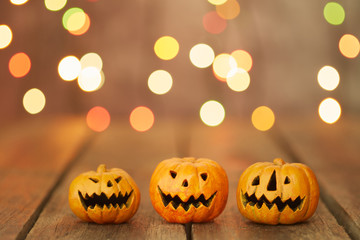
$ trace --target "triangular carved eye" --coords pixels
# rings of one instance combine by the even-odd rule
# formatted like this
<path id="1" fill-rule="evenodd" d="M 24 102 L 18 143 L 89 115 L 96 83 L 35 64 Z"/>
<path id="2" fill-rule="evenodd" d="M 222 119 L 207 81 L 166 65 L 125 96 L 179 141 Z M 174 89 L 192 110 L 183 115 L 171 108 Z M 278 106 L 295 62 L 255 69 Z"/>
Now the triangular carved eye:
<path id="1" fill-rule="evenodd" d="M 122 177 L 120 176 L 116 178 L 115 177 L 115 181 L 118 183 L 121 181 Z"/>
<path id="2" fill-rule="evenodd" d="M 175 178 L 177 175 L 178 174 L 174 171 L 170 171 L 170 174 L 172 178 Z"/>
<path id="3" fill-rule="evenodd" d="M 253 186 L 259 185 L 259 176 L 255 177 L 252 183 Z"/>
<path id="4" fill-rule="evenodd" d="M 93 181 L 95 183 L 99 182 L 99 180 L 94 178 L 89 178 L 89 180 Z"/>
<path id="5" fill-rule="evenodd" d="M 284 183 L 285 184 L 289 184 L 290 182 L 290 180 L 288 176 L 286 176 Z"/>
<path id="6" fill-rule="evenodd" d="M 207 177 L 208 177 L 207 174 L 208 173 L 203 173 L 200 175 L 203 180 L 206 181 Z"/>

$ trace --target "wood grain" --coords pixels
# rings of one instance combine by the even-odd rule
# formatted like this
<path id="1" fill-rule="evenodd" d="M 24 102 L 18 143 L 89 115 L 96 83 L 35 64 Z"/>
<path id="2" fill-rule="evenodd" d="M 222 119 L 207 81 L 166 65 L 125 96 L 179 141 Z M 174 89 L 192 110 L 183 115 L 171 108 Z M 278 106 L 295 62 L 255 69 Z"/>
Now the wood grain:
<path id="1" fill-rule="evenodd" d="M 0 221 L 0 235 L 1 239 L 12 239 L 26 235 L 36 219 L 41 207 L 59 178 L 66 168 L 82 148 L 85 143 L 90 136 L 84 120 L 79 118 L 67 118 L 63 117 L 47 119 L 49 118 L 37 119 L 35 116 L 33 120 L 28 120 L 14 124 L 3 130 L 0 140 L 0 197 L 2 207 Z"/>
<path id="2" fill-rule="evenodd" d="M 27 239 L 51 238 L 64 239 L 186 239 L 185 229 L 183 225 L 179 224 L 169 224 L 156 213 L 151 204 L 148 191 L 151 175 L 158 162 L 167 158 L 173 157 L 175 153 L 175 144 L 174 131 L 172 125 L 159 123 L 155 126 L 150 131 L 143 133 L 136 132 L 129 126 L 128 122 L 115 122 L 114 120 L 109 129 L 99 135 L 90 149 L 74 166 L 64 180 L 58 187 L 33 228 L 29 234 Z M 126 223 L 115 225 L 99 225 L 80 221 L 71 211 L 68 204 L 68 189 L 71 182 L 76 176 L 83 172 L 95 169 L 101 163 L 106 164 L 108 168 L 117 167 L 122 168 L 130 174 L 136 182 L 141 192 L 141 200 L 139 209 L 133 218 Z"/>
<path id="3" fill-rule="evenodd" d="M 316 212 L 312 218 L 305 222 L 293 225 L 284 225 L 272 226 L 253 223 L 241 216 L 236 204 L 236 189 L 240 175 L 247 167 L 256 162 L 263 161 L 271 161 L 276 157 L 280 157 L 288 161 L 292 161 L 291 157 L 278 146 L 269 136 L 268 132 L 259 132 L 252 127 L 250 122 L 228 120 L 220 126 L 215 128 L 210 128 L 203 126 L 197 127 L 191 139 L 190 152 L 193 156 L 200 157 L 208 157 L 217 161 L 221 164 L 228 173 L 229 181 L 229 197 L 227 206 L 222 214 L 212 222 L 201 224 L 192 224 L 192 235 L 193 239 L 298 239 L 350 239 L 342 227 L 338 225 L 335 219 L 326 208 L 321 200 Z"/>

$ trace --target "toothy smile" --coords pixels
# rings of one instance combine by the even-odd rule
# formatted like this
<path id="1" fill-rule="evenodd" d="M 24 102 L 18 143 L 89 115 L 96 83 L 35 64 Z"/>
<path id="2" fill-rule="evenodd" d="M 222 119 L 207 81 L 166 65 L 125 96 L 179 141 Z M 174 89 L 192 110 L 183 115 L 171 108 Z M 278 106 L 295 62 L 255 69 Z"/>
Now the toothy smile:
<path id="1" fill-rule="evenodd" d="M 79 197 L 82 204 L 85 210 L 86 210 L 90 207 L 92 209 L 96 206 L 97 206 L 103 209 L 105 205 L 108 208 L 112 207 L 116 208 L 118 207 L 122 209 L 124 206 L 129 207 L 129 203 L 128 202 L 129 198 L 133 192 L 133 190 L 129 193 L 125 192 L 125 196 L 120 192 L 117 197 L 114 193 L 108 198 L 105 193 L 101 193 L 100 195 L 95 194 L 95 193 L 90 196 L 86 193 L 85 196 L 79 191 L 78 192 Z"/>

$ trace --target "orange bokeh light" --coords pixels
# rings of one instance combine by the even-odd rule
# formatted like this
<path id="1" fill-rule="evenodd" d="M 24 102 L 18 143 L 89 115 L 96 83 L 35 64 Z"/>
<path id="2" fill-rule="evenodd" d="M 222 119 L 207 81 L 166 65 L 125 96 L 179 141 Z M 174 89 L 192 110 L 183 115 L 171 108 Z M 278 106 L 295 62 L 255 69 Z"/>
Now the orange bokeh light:
<path id="1" fill-rule="evenodd" d="M 339 42 L 339 49 L 342 55 L 348 58 L 353 58 L 357 57 L 360 51 L 360 44 L 358 39 L 353 35 L 349 34 L 346 34 L 342 36 Z"/>
<path id="2" fill-rule="evenodd" d="M 29 73 L 31 66 L 31 61 L 27 54 L 20 52 L 21 53 L 16 53 L 16 54 L 12 56 L 9 62 L 9 70 L 12 76 L 19 78 L 23 77 Z"/>
<path id="3" fill-rule="evenodd" d="M 154 122 L 154 115 L 152 111 L 147 107 L 143 106 L 138 106 L 131 112 L 130 117 L 130 124 L 135 130 L 140 132 L 144 132 L 148 130 L 153 126 Z"/>
<path id="4" fill-rule="evenodd" d="M 203 25 L 206 31 L 213 34 L 218 34 L 224 31 L 227 25 L 227 24 L 226 20 L 222 18 L 214 11 L 210 12 L 209 12 L 203 16 Z"/>
<path id="5" fill-rule="evenodd" d="M 236 61 L 238 67 L 243 69 L 248 72 L 251 70 L 253 63 L 252 57 L 251 56 L 247 51 L 243 50 L 236 50 L 231 53 L 231 55 Z"/>
<path id="6" fill-rule="evenodd" d="M 88 127 L 94 131 L 98 132 L 102 132 L 107 129 L 110 124 L 110 115 L 108 111 L 104 108 L 99 106 L 96 106 L 89 110 L 89 111 L 87 114 L 86 120 Z"/>
<path id="7" fill-rule="evenodd" d="M 240 11 L 240 6 L 237 0 L 227 0 L 224 4 L 218 5 L 216 5 L 216 11 L 218 15 L 224 19 L 230 20 L 235 18 L 239 15 Z"/>
<path id="8" fill-rule="evenodd" d="M 85 20 L 84 24 L 80 29 L 73 31 L 67 30 L 73 35 L 78 36 L 83 34 L 87 32 L 90 26 L 90 20 L 89 16 L 85 13 L 84 12 L 85 16 Z"/>

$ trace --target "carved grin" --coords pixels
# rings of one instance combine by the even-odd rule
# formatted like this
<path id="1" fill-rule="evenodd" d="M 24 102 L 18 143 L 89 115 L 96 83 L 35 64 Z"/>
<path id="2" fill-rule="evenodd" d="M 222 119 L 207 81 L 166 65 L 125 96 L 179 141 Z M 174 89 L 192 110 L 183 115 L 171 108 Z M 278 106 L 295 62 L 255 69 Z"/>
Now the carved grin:
<path id="1" fill-rule="evenodd" d="M 256 206 L 259 210 L 262 206 L 264 204 L 268 207 L 269 211 L 275 204 L 280 212 L 282 212 L 285 208 L 287 206 L 295 212 L 296 210 L 301 209 L 305 197 L 301 199 L 299 195 L 294 201 L 290 198 L 284 202 L 282 201 L 280 197 L 276 197 L 271 203 L 263 194 L 259 199 L 256 198 L 255 193 L 249 196 L 248 193 L 243 194 L 241 190 L 242 202 L 245 208 L 248 203 L 251 206 L 257 205 Z"/>
<path id="2" fill-rule="evenodd" d="M 180 204 L 184 209 L 187 212 L 192 204 L 195 208 L 197 208 L 201 206 L 201 204 L 207 207 L 209 207 L 217 192 L 214 193 L 207 199 L 206 200 L 204 194 L 202 194 L 196 199 L 192 196 L 185 202 L 181 200 L 179 196 L 177 194 L 175 197 L 171 197 L 171 195 L 169 194 L 164 194 L 160 188 L 158 185 L 158 189 L 160 194 L 161 195 L 164 206 L 167 207 L 170 202 L 176 210 Z"/>
<path id="3" fill-rule="evenodd" d="M 83 195 L 79 190 L 78 193 L 79 197 L 84 208 L 86 210 L 87 210 L 89 206 L 92 210 L 96 205 L 99 207 L 103 209 L 105 205 L 108 208 L 112 207 L 117 208 L 118 206 L 121 210 L 125 205 L 128 209 L 129 205 L 128 201 L 130 199 L 129 198 L 133 192 L 133 190 L 129 193 L 125 192 L 125 196 L 120 192 L 117 197 L 115 194 L 112 194 L 110 198 L 107 197 L 105 193 L 101 193 L 100 195 L 94 194 L 90 196 L 86 193 L 84 198 Z"/>

